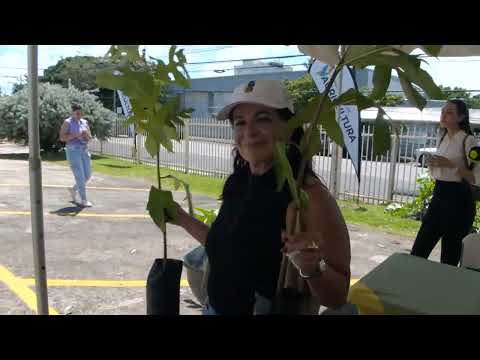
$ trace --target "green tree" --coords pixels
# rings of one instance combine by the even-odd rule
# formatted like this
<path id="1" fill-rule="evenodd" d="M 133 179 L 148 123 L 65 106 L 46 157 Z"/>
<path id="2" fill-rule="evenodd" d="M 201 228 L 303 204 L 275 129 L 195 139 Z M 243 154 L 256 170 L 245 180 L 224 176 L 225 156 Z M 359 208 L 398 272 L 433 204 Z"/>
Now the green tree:
<path id="1" fill-rule="evenodd" d="M 480 95 L 471 96 L 473 95 L 466 89 L 459 87 L 454 87 L 453 89 L 450 87 L 445 87 L 439 84 L 439 88 L 444 92 L 447 99 L 460 99 L 464 100 L 467 105 L 471 108 L 477 109 L 480 108 Z"/>
<path id="2" fill-rule="evenodd" d="M 295 112 L 301 111 L 311 99 L 319 95 L 319 92 L 311 76 L 308 74 L 304 76 L 295 80 L 285 80 L 285 85 L 293 99 L 294 103 Z"/>
<path id="3" fill-rule="evenodd" d="M 94 95 L 74 88 L 68 89 L 56 84 L 39 84 L 39 88 L 40 142 L 41 148 L 46 151 L 57 151 L 64 145 L 59 140 L 59 130 L 63 120 L 70 115 L 72 102 L 81 104 L 86 118 L 89 122 L 93 136 L 103 139 L 110 135 L 112 124 L 116 117 L 114 113 L 104 108 Z M 28 92 L 25 88 L 11 95 L 0 98 L 0 137 L 4 137 L 11 141 L 28 143 Z"/>
<path id="4" fill-rule="evenodd" d="M 57 64 L 51 66 L 44 70 L 43 76 L 40 79 L 41 82 L 48 82 L 60 85 L 64 87 L 68 87 L 70 78 L 73 86 L 80 90 L 92 90 L 97 88 L 95 78 L 97 70 L 104 68 L 105 64 L 102 58 L 90 56 L 76 56 L 64 58 L 57 62 Z"/>
<path id="5" fill-rule="evenodd" d="M 405 102 L 404 96 L 386 92 L 384 96 L 381 98 L 375 101 L 376 105 L 380 106 L 393 107 L 401 104 Z M 361 87 L 360 92 L 365 96 L 371 97 L 373 92 L 372 91 L 372 90 L 366 87 Z"/>
<path id="6" fill-rule="evenodd" d="M 88 91 L 97 96 L 102 104 L 108 109 L 114 110 L 114 93 L 116 97 L 115 107 L 121 106 L 118 97 L 113 90 L 99 87 L 96 81 L 96 77 L 99 72 L 110 66 L 104 57 L 80 56 L 63 58 L 56 64 L 45 69 L 43 76 L 39 78 L 41 82 L 46 82 L 60 85 L 64 87 L 68 87 L 70 78 L 71 85 L 76 88 L 83 91 Z M 146 66 L 150 67 L 153 71 L 155 65 L 151 62 L 146 62 Z M 166 90 L 162 93 L 168 93 Z"/>
<path id="7" fill-rule="evenodd" d="M 311 76 L 308 74 L 295 80 L 285 80 L 285 85 L 293 98 L 296 112 L 302 111 L 308 102 L 320 94 Z M 380 106 L 388 106 L 386 107 L 396 106 L 402 104 L 405 100 L 403 96 L 390 93 L 387 92 L 381 100 L 376 100 L 375 103 Z M 372 92 L 371 89 L 365 88 L 361 88 L 360 91 L 364 96 L 370 96 Z"/>
<path id="8" fill-rule="evenodd" d="M 84 56 L 75 56 L 61 59 L 56 64 L 51 66 L 44 70 L 43 76 L 39 78 L 40 82 L 58 84 L 66 88 L 69 84 L 78 89 L 84 91 L 89 91 L 96 95 L 104 106 L 109 109 L 113 110 L 114 99 L 114 95 L 113 91 L 106 89 L 99 89 L 96 83 L 96 76 L 97 72 L 105 68 L 107 65 L 102 57 Z"/>

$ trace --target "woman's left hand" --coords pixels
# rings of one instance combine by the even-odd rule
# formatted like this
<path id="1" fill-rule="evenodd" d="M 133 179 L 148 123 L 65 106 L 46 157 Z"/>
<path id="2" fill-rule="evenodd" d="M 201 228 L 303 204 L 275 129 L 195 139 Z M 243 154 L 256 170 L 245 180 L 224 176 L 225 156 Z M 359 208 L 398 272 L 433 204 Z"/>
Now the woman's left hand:
<path id="1" fill-rule="evenodd" d="M 324 256 L 324 243 L 321 234 L 318 232 L 303 232 L 292 235 L 288 235 L 285 231 L 282 234 L 282 239 L 284 246 L 282 251 L 287 254 L 294 265 L 306 275 L 313 274 L 316 270 L 319 262 Z"/>
<path id="2" fill-rule="evenodd" d="M 433 167 L 448 168 L 454 168 L 455 166 L 452 162 L 452 161 L 445 157 L 437 155 L 435 155 L 432 157 L 431 164 Z"/>

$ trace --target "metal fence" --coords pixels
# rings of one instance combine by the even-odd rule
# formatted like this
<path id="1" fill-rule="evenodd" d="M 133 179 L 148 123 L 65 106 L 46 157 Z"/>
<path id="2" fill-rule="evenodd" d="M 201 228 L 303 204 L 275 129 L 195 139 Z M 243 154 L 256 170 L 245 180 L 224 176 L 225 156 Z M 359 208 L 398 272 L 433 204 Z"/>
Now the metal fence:
<path id="1" fill-rule="evenodd" d="M 333 192 L 339 199 L 353 199 L 360 198 L 363 202 L 373 203 L 394 201 L 403 203 L 412 199 L 418 192 L 417 177 L 427 170 L 419 163 L 417 149 L 435 147 L 438 130 L 438 126 L 431 123 L 402 125 L 397 135 L 392 135 L 391 150 L 381 156 L 373 156 L 373 138 L 374 124 L 364 123 L 362 127 L 362 163 L 359 186 L 356 174 L 348 153 L 340 148 L 340 156 L 332 161 L 332 151 L 335 144 L 330 141 L 325 132 L 321 130 L 322 149 L 318 155 L 313 157 L 313 169 L 331 189 L 332 174 L 337 174 L 337 189 Z M 232 131 L 229 122 L 220 122 L 210 117 L 197 117 L 189 120 L 185 126 L 179 126 L 180 141 L 173 142 L 173 152 L 171 153 L 162 148 L 160 155 L 161 166 L 188 173 L 219 177 L 226 177 L 231 173 L 233 166 L 232 152 L 233 148 Z M 150 157 L 144 146 L 145 136 L 133 134 L 132 129 L 127 126 L 124 120 L 119 119 L 114 127 L 115 135 L 104 141 L 93 139 L 90 149 L 93 153 L 107 155 L 134 162 L 154 165 L 157 161 Z"/>

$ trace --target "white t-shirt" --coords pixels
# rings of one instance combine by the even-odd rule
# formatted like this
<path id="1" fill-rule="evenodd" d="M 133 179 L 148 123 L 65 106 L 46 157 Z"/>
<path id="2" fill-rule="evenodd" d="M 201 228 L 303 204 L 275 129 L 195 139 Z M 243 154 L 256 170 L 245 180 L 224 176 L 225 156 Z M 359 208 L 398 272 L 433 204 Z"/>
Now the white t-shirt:
<path id="1" fill-rule="evenodd" d="M 436 154 L 445 157 L 454 163 L 456 167 L 465 167 L 465 157 L 466 155 L 469 166 L 471 161 L 468 158 L 468 154 L 471 148 L 477 145 L 478 141 L 472 135 L 468 135 L 465 141 L 465 148 L 464 145 L 464 140 L 467 135 L 463 130 L 459 130 L 451 139 L 447 133 L 444 137 L 437 149 Z M 461 182 L 462 178 L 457 173 L 455 168 L 428 167 L 433 178 L 437 180 L 453 182 Z M 480 185 L 480 164 L 476 164 L 473 169 L 476 185 Z M 439 137 L 437 144 L 439 143 L 440 139 Z"/>

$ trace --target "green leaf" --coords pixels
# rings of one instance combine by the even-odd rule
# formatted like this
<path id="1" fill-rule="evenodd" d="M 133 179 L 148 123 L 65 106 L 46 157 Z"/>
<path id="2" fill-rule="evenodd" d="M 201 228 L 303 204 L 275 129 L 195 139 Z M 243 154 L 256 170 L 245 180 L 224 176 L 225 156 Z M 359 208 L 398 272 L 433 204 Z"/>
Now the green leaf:
<path id="1" fill-rule="evenodd" d="M 421 46 L 425 53 L 426 53 L 431 56 L 437 57 L 442 47 L 442 45 L 421 45 Z"/>
<path id="2" fill-rule="evenodd" d="M 175 59 L 174 58 L 177 46 L 176 45 L 172 45 L 169 50 L 169 63 L 174 63 L 175 61 Z"/>
<path id="3" fill-rule="evenodd" d="M 176 52 L 177 58 L 179 59 L 179 63 L 181 66 L 187 62 L 187 60 L 183 52 L 184 50 L 185 49 L 180 49 L 180 50 Z"/>
<path id="4" fill-rule="evenodd" d="M 211 226 L 212 224 L 215 220 L 217 216 L 217 211 L 214 209 L 211 210 L 207 209 L 200 208 L 196 208 L 194 209 L 200 212 L 200 214 L 195 214 L 195 217 L 206 224 L 206 225 Z"/>
<path id="5" fill-rule="evenodd" d="M 351 106 L 356 105 L 359 111 L 373 106 L 375 105 L 374 101 L 370 98 L 365 96 L 358 91 L 352 88 L 348 90 L 334 100 L 333 103 L 336 106 Z"/>
<path id="6" fill-rule="evenodd" d="M 403 69 L 405 79 L 412 83 L 414 83 L 424 90 L 431 99 L 443 99 L 444 95 L 428 73 L 421 68 L 421 62 L 418 57 L 419 56 L 406 54 L 398 50 L 394 50 L 397 52 L 397 56 L 393 57 L 393 61 L 391 57 L 385 57 L 391 61 L 391 66 L 394 67 Z"/>
<path id="7" fill-rule="evenodd" d="M 194 217 L 193 206 L 192 197 L 190 189 L 189 184 L 182 180 L 172 175 L 168 175 L 164 177 L 161 178 L 169 178 L 173 179 L 175 183 L 181 184 L 183 186 L 186 193 L 186 199 L 188 203 L 189 207 L 189 214 Z"/>
<path id="8" fill-rule="evenodd" d="M 150 190 L 149 199 L 147 205 L 147 209 L 152 219 L 155 223 L 164 232 L 166 232 L 166 221 L 174 221 L 177 219 L 178 213 L 177 215 L 176 205 L 173 199 L 172 193 L 169 191 L 164 191 L 160 190 L 153 186 L 152 186 Z"/>
<path id="9" fill-rule="evenodd" d="M 375 106 L 375 101 L 369 97 L 366 96 L 359 92 L 356 92 L 356 103 L 359 111 Z"/>
<path id="10" fill-rule="evenodd" d="M 182 182 L 182 185 L 183 183 L 186 194 L 186 198 L 188 202 L 189 208 L 189 215 L 192 216 L 194 215 L 193 206 L 192 196 L 191 193 L 189 184 L 185 183 L 187 182 Z"/>
<path id="11" fill-rule="evenodd" d="M 190 88 L 190 82 L 176 67 L 172 69 L 172 72 L 174 76 L 175 80 L 178 84 L 180 86 L 184 88 Z"/>
<path id="12" fill-rule="evenodd" d="M 277 191 L 280 191 L 283 187 L 286 181 L 287 181 L 293 198 L 296 204 L 299 204 L 299 200 L 298 193 L 292 169 L 286 155 L 286 147 L 285 143 L 277 142 L 275 146 L 274 153 L 274 169 L 277 181 Z"/>
<path id="13" fill-rule="evenodd" d="M 154 158 L 157 156 L 159 147 L 159 144 L 151 134 L 149 134 L 146 139 L 145 142 L 145 147 L 147 151 L 152 158 Z"/>
<path id="14" fill-rule="evenodd" d="M 141 58 L 138 51 L 139 45 L 118 45 L 118 49 L 121 55 L 121 53 L 125 52 L 129 61 L 134 62 L 135 62 L 141 59 Z"/>
<path id="15" fill-rule="evenodd" d="M 312 98 L 304 107 L 301 111 L 296 113 L 287 123 L 287 135 L 289 139 L 295 129 L 305 124 L 311 123 L 314 119 L 315 114 L 318 107 L 322 99 L 323 93 L 320 94 Z M 323 108 L 320 117 L 330 115 L 333 110 L 334 112 L 332 103 L 328 97 L 325 100 Z"/>
<path id="16" fill-rule="evenodd" d="M 387 47 L 387 45 L 351 45 L 348 50 L 347 55 L 345 58 L 345 64 L 353 65 L 354 64 L 362 59 L 370 57 L 379 54 L 381 50 Z"/>
<path id="17" fill-rule="evenodd" d="M 349 89 L 336 98 L 333 102 L 334 107 L 335 106 L 346 105 L 355 105 L 356 103 L 356 93 L 355 89 Z"/>
<path id="18" fill-rule="evenodd" d="M 111 60 L 114 61 L 118 59 L 121 55 L 119 50 L 117 46 L 115 45 L 111 45 L 105 57 L 110 57 Z"/>
<path id="19" fill-rule="evenodd" d="M 380 66 L 375 67 L 373 75 L 373 90 L 370 97 L 377 100 L 382 99 L 385 95 L 391 80 L 391 68 L 388 66 Z"/>
<path id="20" fill-rule="evenodd" d="M 379 109 L 374 125 L 373 138 L 373 153 L 375 156 L 384 154 L 390 149 L 391 143 L 391 137 L 390 126 L 389 122 L 383 119 L 383 110 Z"/>
<path id="21" fill-rule="evenodd" d="M 405 78 L 409 81 L 416 84 L 422 88 L 431 99 L 445 99 L 445 94 L 441 90 L 435 83 L 431 77 L 427 72 L 422 69 L 418 68 L 419 69 L 410 69 L 404 72 Z"/>
<path id="22" fill-rule="evenodd" d="M 388 66 L 392 68 L 402 67 L 402 68 L 414 66 L 415 67 L 419 67 L 421 63 L 420 59 L 417 56 L 404 53 L 400 50 L 392 48 L 390 54 L 380 53 L 374 54 L 360 59 L 352 64 L 350 64 L 358 68 L 363 68 L 367 66 Z"/>
<path id="23" fill-rule="evenodd" d="M 169 126 L 165 126 L 163 127 L 164 131 L 160 133 L 161 136 L 160 143 L 167 151 L 172 153 L 173 151 L 173 143 L 171 139 L 175 136 L 170 135 L 171 129 Z M 173 127 L 173 131 L 175 132 L 175 130 Z"/>
<path id="24" fill-rule="evenodd" d="M 397 73 L 398 75 L 400 80 L 401 86 L 408 100 L 416 107 L 420 110 L 423 110 L 426 104 L 426 100 L 422 97 L 409 81 L 402 71 L 398 70 L 397 69 Z"/>
<path id="25" fill-rule="evenodd" d="M 310 143 L 307 149 L 306 147 L 305 136 L 303 136 L 300 145 L 300 150 L 302 154 L 302 157 L 305 157 L 309 159 L 320 152 L 322 148 L 320 133 L 318 127 L 314 127 Z"/>
<path id="26" fill-rule="evenodd" d="M 177 191 L 179 189 L 180 185 L 181 185 L 179 180 L 177 178 L 173 178 L 174 184 L 174 189 Z"/>
<path id="27" fill-rule="evenodd" d="M 300 189 L 299 196 L 300 200 L 301 208 L 305 209 L 308 208 L 309 202 L 309 197 L 307 193 L 302 189 Z"/>
<path id="28" fill-rule="evenodd" d="M 105 69 L 97 72 L 96 79 L 98 86 L 109 89 L 122 90 L 131 100 L 141 98 L 147 96 L 152 96 L 154 84 L 152 75 L 146 71 L 133 71 L 126 67 L 109 67 Z M 120 72 L 120 74 L 116 74 L 116 72 Z"/>
<path id="29" fill-rule="evenodd" d="M 336 120 L 336 114 L 333 108 L 326 113 L 321 115 L 319 123 L 325 130 L 328 136 L 338 145 L 343 146 L 344 144 L 343 135 L 339 125 Z"/>

